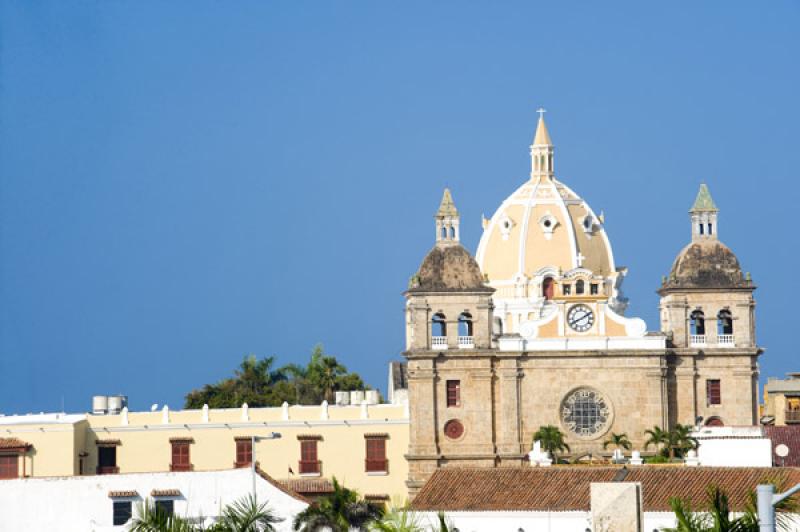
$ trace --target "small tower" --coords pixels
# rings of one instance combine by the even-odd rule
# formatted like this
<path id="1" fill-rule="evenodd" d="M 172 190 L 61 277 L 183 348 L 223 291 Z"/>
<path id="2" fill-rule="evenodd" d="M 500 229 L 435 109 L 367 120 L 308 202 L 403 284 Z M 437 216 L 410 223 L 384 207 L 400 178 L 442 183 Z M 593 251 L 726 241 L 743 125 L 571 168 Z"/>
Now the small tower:
<path id="1" fill-rule="evenodd" d="M 757 358 L 761 351 L 755 343 L 754 287 L 749 275 L 743 275 L 737 256 L 717 238 L 717 208 L 706 185 L 702 184 L 690 212 L 693 239 L 676 257 L 668 277 L 664 278 L 658 292 L 660 296 L 661 330 L 670 335 L 676 367 L 669 378 L 674 391 L 674 403 L 670 408 L 670 423 L 694 424 L 699 417 L 710 423 L 730 425 L 749 425 L 757 422 Z"/>
<path id="2" fill-rule="evenodd" d="M 689 212 L 692 224 L 692 241 L 707 239 L 717 239 L 718 226 L 717 221 L 718 209 L 713 200 L 706 184 L 702 182 L 694 203 Z"/>
<path id="3" fill-rule="evenodd" d="M 537 111 L 540 115 L 536 132 L 532 145 L 530 146 L 531 162 L 531 180 L 538 182 L 550 180 L 554 177 L 554 147 L 550 138 L 544 119 L 544 109 L 541 108 Z"/>
<path id="4" fill-rule="evenodd" d="M 449 189 L 445 188 L 441 202 L 438 210 L 434 217 L 436 221 L 436 239 L 437 243 L 458 243 L 460 239 L 459 229 L 460 217 L 458 212 L 455 206 Z"/>

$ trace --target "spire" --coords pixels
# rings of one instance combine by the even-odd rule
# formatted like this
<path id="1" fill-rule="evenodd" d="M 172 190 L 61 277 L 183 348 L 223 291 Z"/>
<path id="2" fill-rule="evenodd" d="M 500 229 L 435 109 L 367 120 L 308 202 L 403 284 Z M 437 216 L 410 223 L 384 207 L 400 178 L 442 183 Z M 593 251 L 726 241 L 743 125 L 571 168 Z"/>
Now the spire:
<path id="1" fill-rule="evenodd" d="M 689 212 L 692 225 L 692 241 L 707 240 L 711 239 L 716 241 L 718 229 L 717 219 L 719 210 L 715 204 L 705 183 L 701 183 L 700 187 L 694 203 Z"/>
<path id="2" fill-rule="evenodd" d="M 694 203 L 689 213 L 698 212 L 717 212 L 718 209 L 713 200 L 706 184 L 702 183 L 700 187 Z"/>
<path id="3" fill-rule="evenodd" d="M 441 202 L 438 210 L 436 216 L 439 217 L 453 216 L 458 217 L 458 212 L 454 204 L 449 188 L 445 188 Z"/>
<path id="4" fill-rule="evenodd" d="M 533 142 L 533 146 L 551 146 L 553 145 L 548 132 L 544 119 L 544 114 L 546 110 L 540 107 L 537 111 L 540 115 L 535 136 Z"/>
<path id="5" fill-rule="evenodd" d="M 436 238 L 437 244 L 447 244 L 459 242 L 460 235 L 459 230 L 460 219 L 458 211 L 455 206 L 449 189 L 445 188 L 439 208 L 435 216 L 436 230 Z"/>
<path id="6" fill-rule="evenodd" d="M 550 138 L 543 116 L 546 111 L 541 107 L 537 111 L 540 115 L 533 143 L 530 148 L 531 162 L 531 180 L 538 182 L 551 180 L 554 176 L 554 147 Z"/>

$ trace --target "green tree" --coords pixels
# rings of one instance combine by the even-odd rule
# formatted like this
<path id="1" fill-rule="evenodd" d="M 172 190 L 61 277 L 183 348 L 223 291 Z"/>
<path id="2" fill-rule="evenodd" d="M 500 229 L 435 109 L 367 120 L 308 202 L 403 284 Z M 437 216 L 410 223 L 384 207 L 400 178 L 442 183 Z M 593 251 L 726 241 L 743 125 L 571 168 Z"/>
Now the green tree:
<path id="1" fill-rule="evenodd" d="M 332 479 L 334 492 L 320 499 L 318 503 L 308 507 L 296 516 L 293 523 L 294 531 L 315 532 L 322 528 L 328 528 L 333 532 L 347 532 L 352 528 L 365 531 L 367 526 L 381 519 L 383 512 L 380 507 L 359 497 L 358 493 L 339 484 L 335 477 Z"/>
<path id="2" fill-rule="evenodd" d="M 569 452 L 570 448 L 564 440 L 564 434 L 556 426 L 550 425 L 541 426 L 533 436 L 534 442 L 539 441 L 542 449 L 549 452 L 553 458 L 553 460 L 557 463 L 556 454 L 565 451 Z"/>
<path id="3" fill-rule="evenodd" d="M 629 439 L 627 433 L 618 434 L 612 433 L 609 438 L 603 443 L 603 447 L 605 450 L 609 446 L 613 446 L 618 449 L 630 450 L 632 448 L 632 444 Z"/>
<path id="4" fill-rule="evenodd" d="M 259 503 L 255 497 L 251 494 L 226 506 L 223 510 L 219 519 L 207 532 L 273 532 L 275 529 L 273 525 L 284 520 L 275 515 L 266 502 Z"/>
<path id="5" fill-rule="evenodd" d="M 676 456 L 683 457 L 688 450 L 697 449 L 699 444 L 697 439 L 691 436 L 694 429 L 688 425 L 677 424 L 669 433 L 669 456 L 671 460 Z"/>
<path id="6" fill-rule="evenodd" d="M 669 432 L 665 431 L 661 428 L 655 425 L 652 429 L 645 430 L 646 439 L 644 445 L 646 449 L 653 445 L 659 450 L 666 449 L 670 446 L 670 436 Z"/>
<path id="7" fill-rule="evenodd" d="M 169 514 L 162 508 L 158 506 L 151 500 L 147 500 L 137 505 L 137 516 L 132 519 L 129 530 L 132 532 L 193 532 L 197 530 L 189 521 L 178 516 Z"/>
<path id="8" fill-rule="evenodd" d="M 388 512 L 379 520 L 377 520 L 370 525 L 370 530 L 377 532 L 425 532 L 425 527 L 421 525 L 419 520 L 416 514 L 406 506 L 401 508 L 393 508 Z"/>

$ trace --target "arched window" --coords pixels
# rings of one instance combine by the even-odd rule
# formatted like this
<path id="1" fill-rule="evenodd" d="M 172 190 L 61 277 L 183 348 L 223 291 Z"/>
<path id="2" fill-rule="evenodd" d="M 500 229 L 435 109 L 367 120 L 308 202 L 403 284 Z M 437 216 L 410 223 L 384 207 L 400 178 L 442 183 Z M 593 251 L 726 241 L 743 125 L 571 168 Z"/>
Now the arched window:
<path id="1" fill-rule="evenodd" d="M 733 335 L 733 324 L 732 315 L 729 310 L 724 309 L 719 312 L 718 317 L 718 335 Z"/>
<path id="2" fill-rule="evenodd" d="M 503 334 L 503 323 L 502 318 L 498 317 L 494 317 L 493 322 L 493 334 L 497 336 L 502 336 Z"/>
<path id="3" fill-rule="evenodd" d="M 708 223 L 708 235 L 712 235 L 713 233 L 713 225 L 712 223 Z"/>
<path id="4" fill-rule="evenodd" d="M 705 335 L 704 313 L 700 310 L 696 310 L 691 313 L 690 318 L 690 326 L 692 335 Z"/>
<path id="5" fill-rule="evenodd" d="M 446 320 L 445 316 L 441 313 L 435 313 L 432 319 L 432 336 L 437 337 L 446 337 Z"/>
<path id="6" fill-rule="evenodd" d="M 699 225 L 699 234 L 702 235 L 704 234 L 704 226 L 701 222 Z"/>
<path id="7" fill-rule="evenodd" d="M 455 238 L 455 227 L 450 226 L 450 239 L 454 240 Z"/>
<path id="8" fill-rule="evenodd" d="M 543 297 L 547 300 L 552 300 L 554 293 L 554 282 L 551 277 L 547 277 L 543 280 L 542 287 L 542 293 Z"/>
<path id="9" fill-rule="evenodd" d="M 712 416 L 705 422 L 705 426 L 724 426 L 723 422 L 720 418 L 716 416 Z"/>
<path id="10" fill-rule="evenodd" d="M 583 280 L 578 280 L 575 285 L 575 288 L 576 294 L 583 294 L 584 292 L 584 288 L 585 284 Z"/>
<path id="11" fill-rule="evenodd" d="M 442 225 L 441 232 L 441 239 L 446 239 L 447 237 L 447 228 L 443 226 Z"/>
<path id="12" fill-rule="evenodd" d="M 458 335 L 461 337 L 473 337 L 473 326 L 472 317 L 470 313 L 464 312 L 459 316 L 458 321 Z"/>

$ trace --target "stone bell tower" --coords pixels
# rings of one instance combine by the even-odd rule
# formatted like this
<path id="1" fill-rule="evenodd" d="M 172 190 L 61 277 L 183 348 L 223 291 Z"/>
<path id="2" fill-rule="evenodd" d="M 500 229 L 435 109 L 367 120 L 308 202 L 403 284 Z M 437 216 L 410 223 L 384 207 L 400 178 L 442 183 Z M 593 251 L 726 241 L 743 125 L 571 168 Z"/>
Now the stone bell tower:
<path id="1" fill-rule="evenodd" d="M 737 256 L 718 239 L 718 210 L 706 185 L 702 184 L 689 214 L 691 222 L 691 241 L 677 256 L 668 277 L 664 278 L 659 291 L 661 328 L 668 336 L 675 354 L 670 411 L 671 422 L 695 424 L 699 417 L 705 424 L 754 424 L 757 420 L 757 357 L 762 351 L 756 346 L 753 293 L 755 288 L 749 274 L 743 275 Z"/>
<path id="2" fill-rule="evenodd" d="M 475 359 L 491 350 L 492 305 L 491 296 L 494 290 L 485 285 L 483 276 L 473 257 L 459 242 L 459 217 L 449 190 L 445 190 L 439 209 L 435 215 L 437 236 L 435 245 L 424 259 L 417 273 L 412 277 L 406 292 L 406 350 L 404 354 L 408 361 L 410 417 L 409 468 L 408 486 L 411 498 L 442 461 L 443 454 L 448 455 L 447 463 L 457 463 L 461 454 L 484 454 L 488 465 L 493 464 L 492 421 L 488 413 L 492 403 L 492 369 L 490 361 Z"/>

